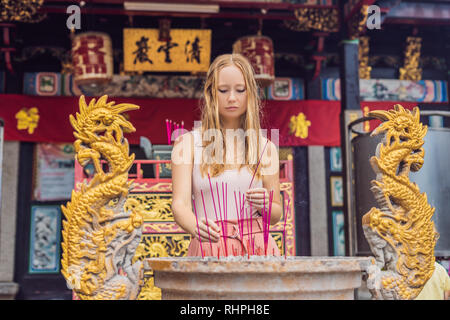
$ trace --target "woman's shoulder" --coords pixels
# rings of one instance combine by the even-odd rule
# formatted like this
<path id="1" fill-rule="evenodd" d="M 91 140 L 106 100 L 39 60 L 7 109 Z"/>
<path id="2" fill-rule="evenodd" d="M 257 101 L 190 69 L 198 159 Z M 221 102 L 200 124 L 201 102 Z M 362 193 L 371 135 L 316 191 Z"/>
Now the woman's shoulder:
<path id="1" fill-rule="evenodd" d="M 194 143 L 195 139 L 194 135 L 192 131 L 189 131 L 185 133 L 176 138 L 176 139 L 174 142 L 174 146 L 179 144 L 181 143 L 190 145 Z"/>

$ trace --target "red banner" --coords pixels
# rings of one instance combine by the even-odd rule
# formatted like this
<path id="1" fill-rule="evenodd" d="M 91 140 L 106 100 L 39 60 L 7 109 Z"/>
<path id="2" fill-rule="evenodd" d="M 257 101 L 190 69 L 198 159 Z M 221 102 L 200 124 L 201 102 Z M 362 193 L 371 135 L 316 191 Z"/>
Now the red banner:
<path id="1" fill-rule="evenodd" d="M 69 121 L 69 115 L 78 112 L 79 97 L 54 97 L 0 94 L 0 116 L 5 122 L 4 140 L 59 143 L 70 143 L 74 141 L 73 130 Z M 264 100 L 262 127 L 268 129 L 270 137 L 270 129 L 279 129 L 279 146 L 304 146 L 308 145 L 339 146 L 340 142 L 339 117 L 340 113 L 340 101 L 310 100 L 284 101 Z M 154 144 L 167 144 L 167 136 L 165 118 L 180 123 L 184 121 L 186 130 L 191 130 L 195 120 L 199 120 L 200 116 L 199 101 L 195 99 L 159 99 L 137 98 L 109 98 L 117 104 L 128 103 L 139 105 L 141 109 L 128 112 L 129 119 L 137 131 L 126 136 L 131 144 L 138 144 L 141 136 L 147 137 Z M 397 102 L 361 102 L 361 108 L 368 106 L 369 110 L 378 109 L 391 109 Z M 406 108 L 411 109 L 416 103 L 401 103 Z M 90 97 L 85 99 L 89 103 Z"/>
<path id="2" fill-rule="evenodd" d="M 50 97 L 4 94 L 0 98 L 0 117 L 5 121 L 5 140 L 61 143 L 74 141 L 73 130 L 69 121 L 69 115 L 74 114 L 79 110 L 78 97 Z M 269 129 L 279 129 L 279 146 L 319 145 L 332 146 L 339 145 L 339 123 L 340 103 L 336 101 L 316 101 L 312 100 L 284 101 L 265 100 L 263 110 L 263 127 Z M 131 144 L 138 144 L 141 136 L 147 137 L 154 144 L 167 144 L 167 136 L 165 118 L 180 123 L 184 121 L 186 130 L 191 130 L 195 121 L 200 119 L 199 101 L 195 99 L 164 99 L 130 98 L 109 98 L 117 104 L 128 103 L 139 105 L 139 110 L 128 112 L 131 121 L 137 132 L 125 135 Z M 87 104 L 92 98 L 86 98 Z"/>

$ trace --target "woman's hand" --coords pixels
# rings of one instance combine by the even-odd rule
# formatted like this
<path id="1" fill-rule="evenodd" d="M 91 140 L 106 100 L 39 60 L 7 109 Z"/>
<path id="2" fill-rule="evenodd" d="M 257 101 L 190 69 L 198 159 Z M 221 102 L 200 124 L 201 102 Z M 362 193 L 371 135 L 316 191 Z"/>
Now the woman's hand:
<path id="1" fill-rule="evenodd" d="M 266 188 L 252 188 L 254 189 L 249 189 L 246 193 L 246 202 L 253 208 L 255 208 L 261 213 L 264 206 L 265 204 L 265 210 L 268 211 L 269 209 L 269 193 Z"/>
<path id="2" fill-rule="evenodd" d="M 207 225 L 206 220 L 207 219 L 203 218 L 198 221 L 198 228 L 197 225 L 193 234 L 194 237 L 202 242 L 218 242 L 220 238 L 220 230 L 216 223 L 214 221 L 208 220 L 208 224 Z"/>

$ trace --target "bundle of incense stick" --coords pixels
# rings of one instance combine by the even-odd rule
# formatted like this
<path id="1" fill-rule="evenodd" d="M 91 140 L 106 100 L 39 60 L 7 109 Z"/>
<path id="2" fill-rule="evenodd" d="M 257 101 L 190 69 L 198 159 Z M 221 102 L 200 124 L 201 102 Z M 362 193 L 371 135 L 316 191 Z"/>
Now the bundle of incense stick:
<path id="1" fill-rule="evenodd" d="M 253 216 L 252 203 L 250 203 L 249 220 L 250 218 L 250 239 L 252 247 L 252 255 L 256 254 L 255 253 L 255 236 L 253 234 Z"/>
<path id="2" fill-rule="evenodd" d="M 223 236 L 224 238 L 227 234 L 226 233 L 227 228 L 226 225 L 227 224 L 225 216 L 225 211 L 224 214 L 223 218 L 222 216 L 222 211 L 220 203 L 220 196 L 219 191 L 218 184 L 216 181 L 216 188 L 218 200 L 219 213 L 220 217 L 221 224 L 222 228 Z M 227 243 L 226 239 L 223 239 L 225 248 L 225 256 L 228 256 Z M 223 181 L 222 183 L 222 194 L 223 192 Z M 225 205 L 224 208 L 225 210 Z"/>
<path id="3" fill-rule="evenodd" d="M 182 129 L 181 132 L 183 131 L 184 127 L 184 121 L 181 122 L 181 126 L 180 124 L 176 122 L 172 122 L 172 120 L 167 119 L 165 120 L 166 124 L 166 128 L 168 145 L 170 145 L 172 141 L 172 136 L 175 131 L 175 134 L 173 138 L 173 140 L 175 140 L 179 137 L 180 133 L 180 132 L 177 130 L 181 128 Z"/>
<path id="4" fill-rule="evenodd" d="M 214 192 L 212 186 L 211 179 L 208 171 L 208 178 L 210 186 L 211 195 L 213 202 L 214 209 L 215 213 L 216 221 L 219 221 L 216 208 L 214 196 Z M 224 221 L 220 220 L 222 225 L 222 229 L 224 232 L 223 227 L 223 222 Z M 218 249 L 218 259 L 220 259 L 220 254 Z M 219 205 L 220 203 L 220 199 L 219 197 L 218 201 Z M 219 239 L 219 247 L 220 245 L 220 237 Z M 220 208 L 219 211 L 219 213 L 221 216 L 220 212 Z M 217 195 L 219 196 L 219 194 Z"/>
<path id="5" fill-rule="evenodd" d="M 239 210 L 237 207 L 236 209 L 239 233 L 241 240 L 242 249 L 244 249 L 244 233 L 245 213 L 245 194 L 241 194 L 240 190 L 239 193 Z M 236 195 L 236 191 L 235 193 L 235 198 L 236 208 L 237 206 Z"/>
<path id="6" fill-rule="evenodd" d="M 253 227 L 252 204 L 250 201 L 250 209 L 245 208 L 245 195 L 239 191 L 239 202 L 237 199 L 238 194 L 234 190 L 234 195 L 238 229 L 241 242 L 241 251 L 243 256 L 245 251 L 244 244 L 244 226 L 247 222 L 247 256 L 250 260 L 250 254 L 254 255 L 263 254 L 267 255 L 268 244 L 270 228 L 271 213 L 273 200 L 274 191 L 272 190 L 269 195 L 268 204 L 268 209 L 266 209 L 266 199 L 264 194 L 263 201 L 263 207 L 261 211 L 262 218 L 264 246 L 264 252 L 259 248 L 255 251 L 255 240 L 253 232 Z M 221 222 L 222 226 L 223 238 L 227 235 L 227 228 L 226 224 L 227 220 L 227 188 L 228 184 L 222 182 L 222 200 L 220 198 L 218 183 L 216 181 L 217 200 L 219 211 L 219 216 L 217 213 L 217 208 L 215 204 L 214 193 L 209 173 L 208 176 L 215 214 L 216 220 Z M 208 230 L 208 240 L 209 240 L 211 256 L 215 256 L 214 255 L 209 228 L 209 225 L 204 198 L 203 190 L 201 190 L 201 194 L 206 223 Z M 197 210 L 196 211 L 195 201 L 193 201 L 195 216 L 197 225 L 198 235 L 200 232 Z M 238 255 L 239 249 L 232 245 L 231 253 L 234 257 Z M 285 219 L 283 233 L 285 238 L 285 231 L 287 218 L 290 208 L 290 199 L 288 202 L 288 212 Z M 229 255 L 226 239 L 223 239 L 225 247 L 225 256 Z M 202 245 L 201 239 L 199 239 L 202 258 L 205 256 Z M 220 238 L 217 250 L 217 256 L 220 260 Z M 272 254 L 275 255 L 275 250 L 274 248 Z M 220 204 L 221 200 L 223 205 Z"/>

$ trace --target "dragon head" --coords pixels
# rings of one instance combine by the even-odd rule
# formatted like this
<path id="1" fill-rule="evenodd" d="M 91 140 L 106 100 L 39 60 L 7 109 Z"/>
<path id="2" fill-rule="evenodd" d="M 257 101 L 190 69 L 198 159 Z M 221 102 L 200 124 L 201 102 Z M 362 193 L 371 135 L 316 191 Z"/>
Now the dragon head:
<path id="1" fill-rule="evenodd" d="M 139 106 L 132 104 L 125 104 L 113 105 L 116 103 L 113 101 L 107 103 L 107 95 L 102 96 L 97 102 L 93 98 L 87 106 L 84 95 L 80 97 L 79 103 L 80 113 L 76 113 L 76 118 L 70 115 L 70 122 L 75 130 L 74 134 L 76 138 L 80 139 L 84 142 L 92 141 L 92 139 L 103 135 L 109 137 L 114 133 L 118 142 L 122 137 L 122 132 L 127 133 L 134 132 L 135 130 L 134 126 L 121 114 L 124 112 L 139 109 Z"/>
<path id="2" fill-rule="evenodd" d="M 408 170 L 417 171 L 421 168 L 424 162 L 424 151 L 423 147 L 424 142 L 424 138 L 427 132 L 427 126 L 424 126 L 420 121 L 420 112 L 418 107 L 414 107 L 413 111 L 411 112 L 400 105 L 396 104 L 393 109 L 387 111 L 381 110 L 376 110 L 369 113 L 369 116 L 373 116 L 383 121 L 371 134 L 373 136 L 381 133 L 385 133 L 385 145 L 397 149 L 409 149 L 410 153 L 403 159 L 403 161 Z"/>

